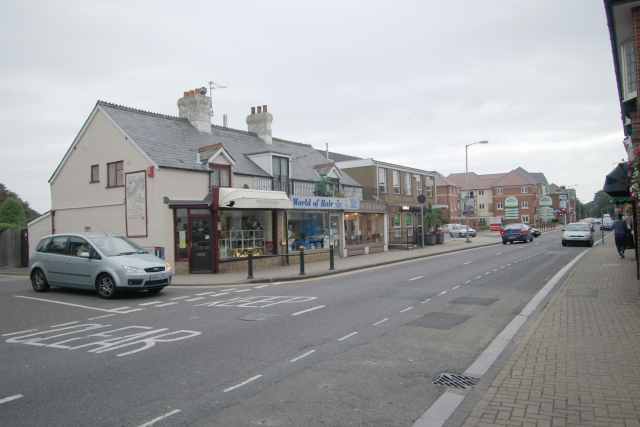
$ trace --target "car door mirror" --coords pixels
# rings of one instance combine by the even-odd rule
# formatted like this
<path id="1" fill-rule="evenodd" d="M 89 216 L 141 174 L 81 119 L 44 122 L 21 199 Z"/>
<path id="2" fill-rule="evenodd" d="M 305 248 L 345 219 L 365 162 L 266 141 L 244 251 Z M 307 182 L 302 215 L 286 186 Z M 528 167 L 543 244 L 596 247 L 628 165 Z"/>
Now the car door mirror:
<path id="1" fill-rule="evenodd" d="M 88 252 L 82 252 L 80 255 L 80 257 L 85 258 L 90 258 L 90 253 Z"/>

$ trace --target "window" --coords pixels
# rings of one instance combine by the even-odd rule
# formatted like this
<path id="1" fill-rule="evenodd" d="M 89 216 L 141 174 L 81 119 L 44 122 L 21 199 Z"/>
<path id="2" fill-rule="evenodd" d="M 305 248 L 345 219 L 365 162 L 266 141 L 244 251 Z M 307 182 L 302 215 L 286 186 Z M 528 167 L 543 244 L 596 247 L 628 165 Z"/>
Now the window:
<path id="1" fill-rule="evenodd" d="M 289 180 L 289 160 L 288 158 L 272 156 L 273 191 L 284 191 L 289 194 L 288 188 Z"/>
<path id="2" fill-rule="evenodd" d="M 412 215 L 413 214 L 409 213 L 406 215 L 407 236 L 412 238 L 413 234 L 412 219 Z"/>
<path id="3" fill-rule="evenodd" d="M 230 187 L 230 166 L 226 165 L 214 165 L 210 164 L 209 166 L 211 170 L 211 187 Z"/>
<path id="4" fill-rule="evenodd" d="M 387 187 L 386 172 L 386 168 L 379 168 L 378 170 L 379 190 L 380 193 L 387 193 Z"/>
<path id="5" fill-rule="evenodd" d="M 400 194 L 400 183 L 399 185 L 400 177 L 400 171 L 394 170 L 393 171 L 393 180 L 394 194 Z"/>
<path id="6" fill-rule="evenodd" d="M 409 173 L 405 173 L 405 195 L 412 195 L 412 175 Z"/>
<path id="7" fill-rule="evenodd" d="M 484 210 L 485 208 L 485 204 L 482 203 L 478 205 L 478 207 L 480 210 Z"/>
<path id="8" fill-rule="evenodd" d="M 108 171 L 107 169 L 108 175 L 108 183 L 107 187 L 119 187 L 124 185 L 123 161 L 111 163 L 107 164 Z"/>
<path id="9" fill-rule="evenodd" d="M 498 202 L 497 205 L 497 209 L 501 210 L 504 209 L 503 204 L 502 202 Z"/>
<path id="10" fill-rule="evenodd" d="M 416 181 L 416 187 L 418 194 L 420 194 L 422 189 L 422 178 L 420 175 L 416 175 L 415 177 Z"/>
<path id="11" fill-rule="evenodd" d="M 635 55 L 633 41 L 621 45 L 621 53 L 623 89 L 623 98 L 626 100 L 636 97 L 637 93 L 636 84 L 636 76 Z"/>
<path id="12" fill-rule="evenodd" d="M 522 204 L 522 208 L 524 209 L 528 209 L 529 205 L 528 207 L 528 203 L 527 201 L 523 201 Z"/>
<path id="13" fill-rule="evenodd" d="M 478 190 L 478 196 L 484 196 L 484 190 Z"/>
<path id="14" fill-rule="evenodd" d="M 521 222 L 524 223 L 529 223 L 529 216 L 527 215 L 522 215 L 521 218 Z"/>
<path id="15" fill-rule="evenodd" d="M 99 182 L 99 165 L 92 165 L 91 168 L 91 178 L 90 183 L 95 183 Z"/>
<path id="16" fill-rule="evenodd" d="M 503 189 L 501 188 L 497 188 L 496 190 L 496 194 L 498 195 L 502 195 L 503 193 Z"/>
<path id="17" fill-rule="evenodd" d="M 527 187 L 521 187 L 521 193 L 528 193 L 528 191 Z"/>

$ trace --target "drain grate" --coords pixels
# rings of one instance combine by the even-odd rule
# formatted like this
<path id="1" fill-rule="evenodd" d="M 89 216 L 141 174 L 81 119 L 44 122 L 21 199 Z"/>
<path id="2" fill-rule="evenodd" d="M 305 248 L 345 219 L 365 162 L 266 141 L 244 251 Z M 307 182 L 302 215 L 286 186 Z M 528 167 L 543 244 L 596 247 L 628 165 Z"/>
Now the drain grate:
<path id="1" fill-rule="evenodd" d="M 467 377 L 461 375 L 448 373 L 444 373 L 437 376 L 433 383 L 434 384 L 460 389 L 469 389 L 476 385 L 478 380 L 477 378 Z"/>
<path id="2" fill-rule="evenodd" d="M 252 313 L 250 314 L 245 316 L 238 319 L 238 320 L 251 321 L 256 321 L 265 320 L 275 316 L 277 316 L 277 314 L 267 313 Z"/>

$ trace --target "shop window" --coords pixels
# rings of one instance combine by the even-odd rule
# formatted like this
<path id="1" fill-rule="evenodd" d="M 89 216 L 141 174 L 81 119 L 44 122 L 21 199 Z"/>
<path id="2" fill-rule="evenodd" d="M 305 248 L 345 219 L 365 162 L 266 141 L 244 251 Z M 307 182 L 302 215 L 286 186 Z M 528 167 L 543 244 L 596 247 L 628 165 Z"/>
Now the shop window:
<path id="1" fill-rule="evenodd" d="M 272 223 L 272 211 L 268 210 L 261 211 L 239 210 L 235 211 L 219 211 L 218 254 L 220 260 L 248 257 L 248 249 L 252 249 L 254 255 L 270 254 L 274 252 L 273 230 Z"/>
<path id="2" fill-rule="evenodd" d="M 289 218 L 287 226 L 288 230 L 288 242 L 289 252 L 299 251 L 302 246 L 307 250 L 314 249 L 329 248 L 330 241 L 329 216 L 328 212 L 293 210 L 289 212 Z"/>
<path id="3" fill-rule="evenodd" d="M 176 260 L 184 261 L 188 260 L 188 220 L 187 209 L 175 209 L 175 246 Z"/>
<path id="4" fill-rule="evenodd" d="M 394 235 L 395 238 L 399 238 L 402 237 L 401 222 L 401 217 L 399 213 L 393 215 L 393 219 Z"/>
<path id="5" fill-rule="evenodd" d="M 119 187 L 124 185 L 123 160 L 118 162 L 110 163 L 107 164 L 107 169 L 108 179 L 107 186 L 108 188 L 113 187 Z"/>
<path id="6" fill-rule="evenodd" d="M 209 167 L 211 170 L 211 187 L 230 187 L 231 185 L 230 179 L 231 173 L 231 165 L 216 165 L 210 164 Z"/>

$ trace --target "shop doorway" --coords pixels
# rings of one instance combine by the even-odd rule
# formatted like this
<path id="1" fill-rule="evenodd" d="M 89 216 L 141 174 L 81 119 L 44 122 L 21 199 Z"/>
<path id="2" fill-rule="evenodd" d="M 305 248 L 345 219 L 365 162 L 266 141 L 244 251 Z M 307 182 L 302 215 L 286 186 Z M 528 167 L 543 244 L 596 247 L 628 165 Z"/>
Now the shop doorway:
<path id="1" fill-rule="evenodd" d="M 339 258 L 341 253 L 340 246 L 340 213 L 330 213 L 329 220 L 329 244 L 334 244 L 334 256 Z"/>
<path id="2" fill-rule="evenodd" d="M 190 264 L 191 272 L 200 273 L 212 272 L 212 247 L 211 243 L 212 237 L 210 228 L 211 218 L 190 218 Z"/>

